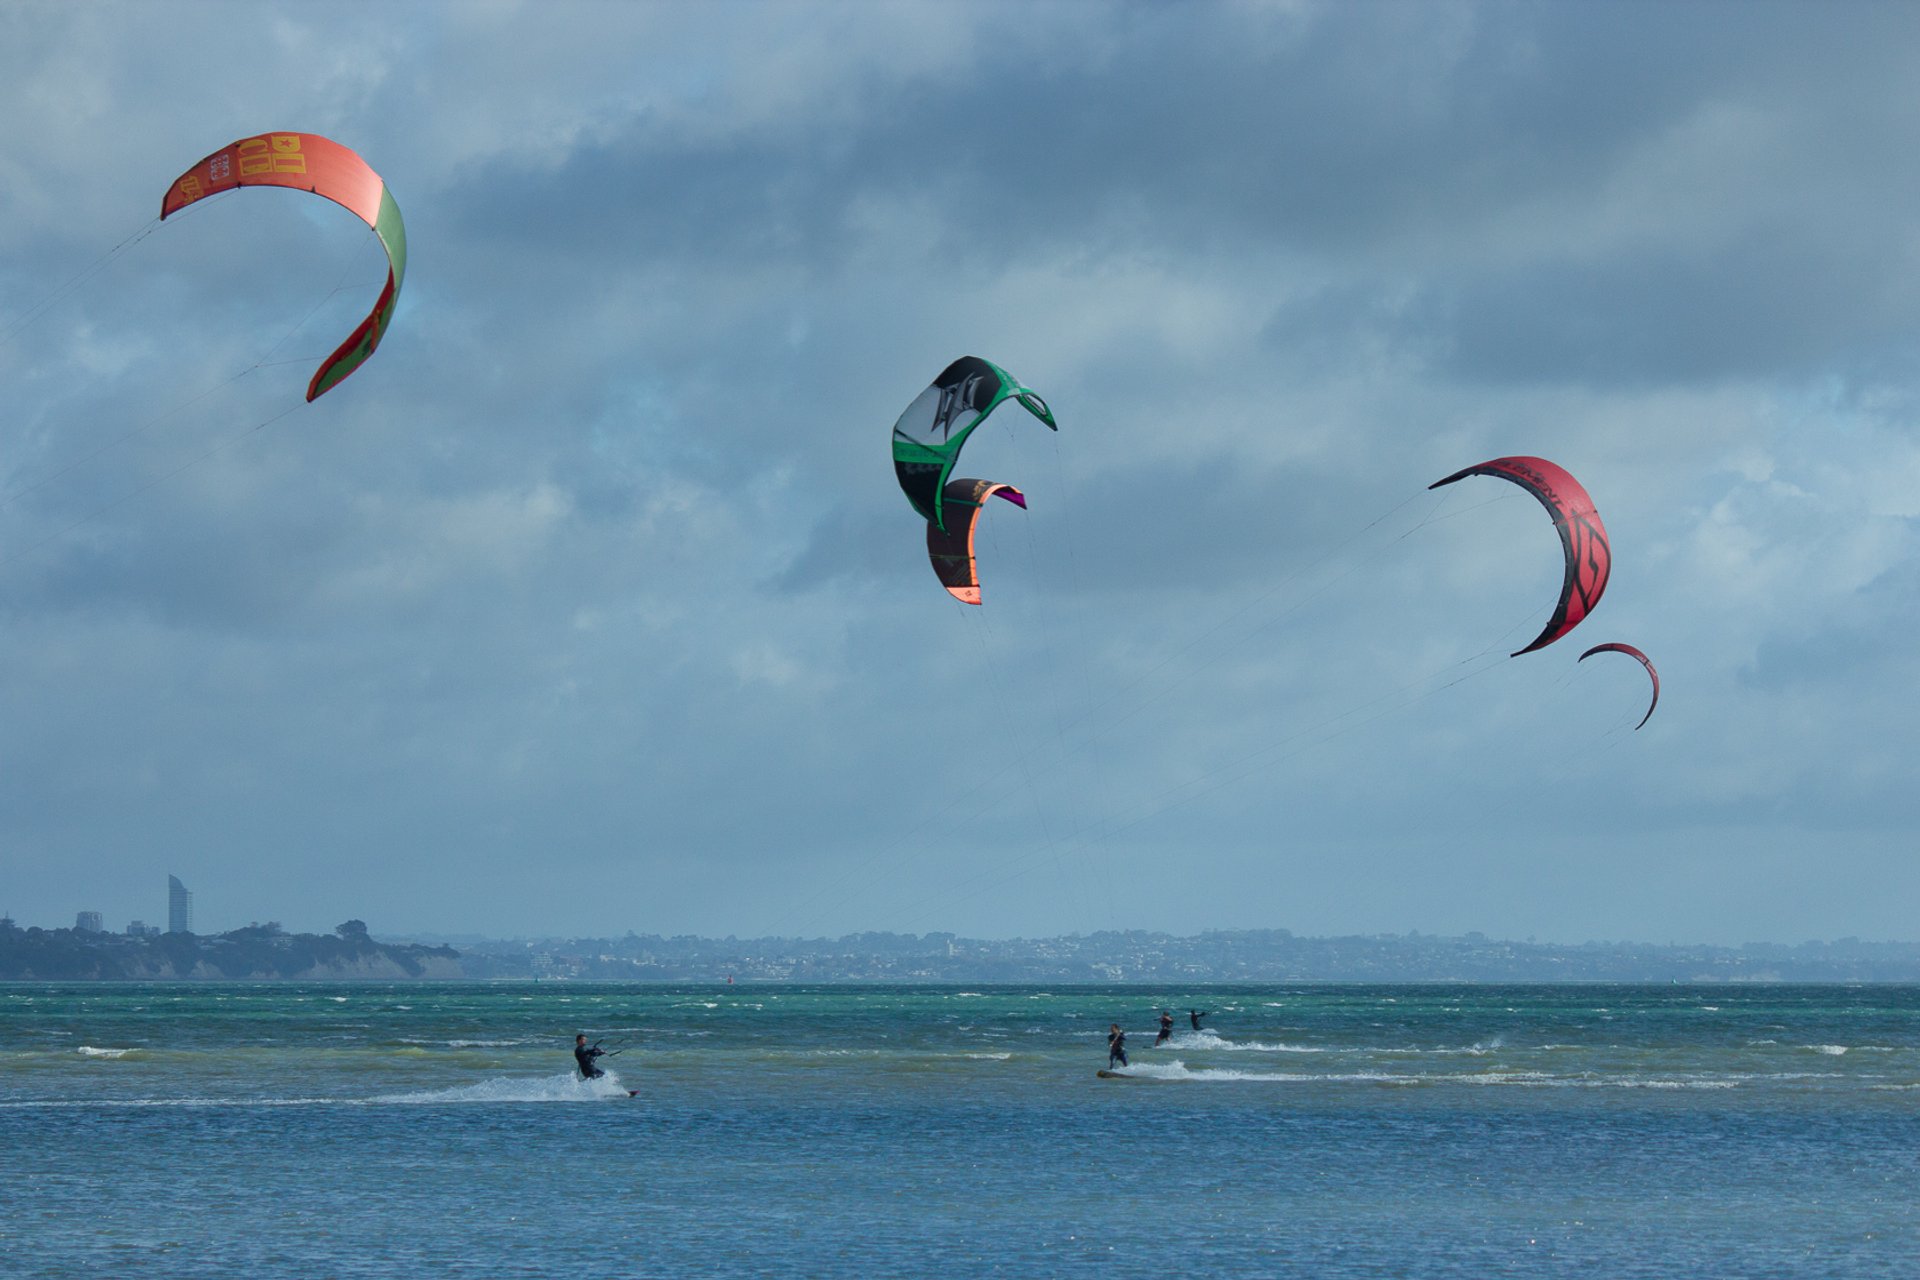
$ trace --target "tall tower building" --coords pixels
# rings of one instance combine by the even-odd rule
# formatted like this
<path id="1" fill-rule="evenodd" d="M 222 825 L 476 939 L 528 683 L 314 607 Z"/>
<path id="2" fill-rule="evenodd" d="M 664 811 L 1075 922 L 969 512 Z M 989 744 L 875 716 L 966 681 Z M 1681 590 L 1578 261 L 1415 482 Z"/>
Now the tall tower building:
<path id="1" fill-rule="evenodd" d="M 169 875 L 169 918 L 168 933 L 193 933 L 193 895 L 176 876 Z"/>

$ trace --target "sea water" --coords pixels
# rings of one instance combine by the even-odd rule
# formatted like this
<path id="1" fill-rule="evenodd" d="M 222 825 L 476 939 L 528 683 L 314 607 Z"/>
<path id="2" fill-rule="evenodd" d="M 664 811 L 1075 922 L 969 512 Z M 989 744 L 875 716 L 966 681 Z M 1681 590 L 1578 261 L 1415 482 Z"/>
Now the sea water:
<path id="1" fill-rule="evenodd" d="M 378 985 L 16 984 L 0 986 L 0 1275 L 233 1277 L 844 1276 L 1780 1277 L 1920 1276 L 1920 987 L 1359 986 L 1163 988 L 656 986 L 503 983 Z M 618 1052 L 599 1081 L 579 1080 L 569 1051 L 576 1030 Z M 1131 1079 L 1099 1080 L 1110 1022 L 1127 1028 Z M 1154 1045 L 1160 1008 L 1175 1014 L 1174 1036 Z"/>

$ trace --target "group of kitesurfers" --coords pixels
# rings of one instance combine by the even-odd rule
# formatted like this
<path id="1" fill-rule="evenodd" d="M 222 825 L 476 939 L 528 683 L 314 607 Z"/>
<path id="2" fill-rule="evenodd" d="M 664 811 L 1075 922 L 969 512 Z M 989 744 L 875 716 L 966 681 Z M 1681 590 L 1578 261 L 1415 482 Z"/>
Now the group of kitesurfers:
<path id="1" fill-rule="evenodd" d="M 609 1052 L 599 1047 L 599 1041 L 589 1046 L 585 1033 L 578 1033 L 573 1051 L 580 1077 L 584 1079 L 600 1078 L 606 1074 L 595 1062 L 598 1057 L 609 1056 Z M 1126 1032 L 1117 1024 L 1110 1024 L 1108 1039 L 1108 1067 L 1129 1065 L 1125 1046 Z M 1159 1015 L 1159 1028 L 1155 1043 L 1156 1047 L 1168 1041 L 1172 1035 L 1174 1020 L 1170 1011 L 1163 1009 Z M 1189 1019 L 1192 1029 L 1197 1032 L 1202 1029 L 1202 1020 L 1212 1011 L 1189 1009 Z"/>
<path id="2" fill-rule="evenodd" d="M 1129 1065 L 1125 1047 L 1126 1032 L 1116 1023 L 1110 1025 L 1108 1037 L 1109 1054 L 1108 1067 Z M 1155 1043 L 1156 1048 L 1171 1038 L 1174 1019 L 1170 1011 L 1163 1009 L 1159 1016 L 1159 1028 Z M 1201 1020 L 1212 1011 L 1189 1009 L 1189 1018 L 1192 1029 L 1197 1032 L 1202 1029 Z"/>

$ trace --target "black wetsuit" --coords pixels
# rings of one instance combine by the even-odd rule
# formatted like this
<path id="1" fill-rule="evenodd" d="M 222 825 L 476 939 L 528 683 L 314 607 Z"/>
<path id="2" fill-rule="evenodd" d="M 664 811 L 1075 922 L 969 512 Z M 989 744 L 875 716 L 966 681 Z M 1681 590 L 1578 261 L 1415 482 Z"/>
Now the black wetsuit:
<path id="1" fill-rule="evenodd" d="M 1160 1030 L 1154 1044 L 1158 1045 L 1170 1039 L 1172 1028 L 1172 1016 L 1168 1013 L 1163 1013 L 1160 1018 Z"/>
<path id="2" fill-rule="evenodd" d="M 1190 1021 L 1192 1028 L 1196 1031 L 1201 1030 L 1201 1018 L 1209 1015 L 1210 1011 L 1196 1011 L 1190 1010 Z"/>
<path id="3" fill-rule="evenodd" d="M 604 1051 L 595 1046 L 591 1047 L 582 1045 L 575 1048 L 574 1053 L 581 1076 L 588 1079 L 600 1077 L 605 1074 L 594 1064 L 593 1059 L 603 1055 Z"/>
<path id="4" fill-rule="evenodd" d="M 1125 1050 L 1125 1031 L 1116 1031 L 1109 1034 L 1109 1068 L 1116 1062 L 1123 1067 L 1129 1065 Z"/>

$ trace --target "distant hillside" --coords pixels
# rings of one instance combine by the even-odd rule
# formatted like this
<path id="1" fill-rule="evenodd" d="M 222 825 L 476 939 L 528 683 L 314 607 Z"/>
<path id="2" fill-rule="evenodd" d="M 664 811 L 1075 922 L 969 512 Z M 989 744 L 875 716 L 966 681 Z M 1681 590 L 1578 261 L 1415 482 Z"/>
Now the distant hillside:
<path id="1" fill-rule="evenodd" d="M 288 934 L 273 922 L 212 936 L 169 934 L 143 938 L 62 929 L 18 928 L 0 920 L 0 980 L 593 980 L 657 982 L 1120 984 L 1467 983 L 1809 983 L 1920 982 L 1920 944 L 1858 940 L 1727 946 L 1594 942 L 1572 945 L 1416 934 L 1300 938 L 1285 930 L 1214 931 L 1187 937 L 1149 931 L 1110 931 L 1041 939 L 978 940 L 945 933 L 918 935 L 869 932 L 834 939 L 665 937 L 629 933 L 621 937 L 497 941 L 462 938 L 459 951 L 435 938 L 412 943 L 380 943 L 355 919 L 326 935 Z"/>
<path id="2" fill-rule="evenodd" d="M 141 938 L 68 929 L 19 928 L 0 922 L 0 980 L 214 980 L 445 979 L 462 977 L 459 953 L 448 947 L 381 943 L 371 938 L 364 923 L 351 919 L 328 935 L 289 934 L 272 922 L 207 937 L 179 932 Z"/>
<path id="3" fill-rule="evenodd" d="M 1455 982 L 1514 983 L 1920 982 L 1920 944 L 1846 939 L 1790 945 L 1755 943 L 1738 946 L 1593 942 L 1574 945 L 1496 940 L 1476 933 L 1453 938 L 1413 933 L 1334 937 L 1299 937 L 1280 929 L 1206 932 L 1192 937 L 1148 931 L 1110 931 L 1041 939 L 981 940 L 946 934 L 865 933 L 839 938 L 714 939 L 628 934 L 623 937 L 462 942 L 462 968 L 473 978 L 561 978 L 677 982 L 718 981 L 960 983 L 1188 983 Z"/>

